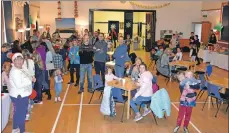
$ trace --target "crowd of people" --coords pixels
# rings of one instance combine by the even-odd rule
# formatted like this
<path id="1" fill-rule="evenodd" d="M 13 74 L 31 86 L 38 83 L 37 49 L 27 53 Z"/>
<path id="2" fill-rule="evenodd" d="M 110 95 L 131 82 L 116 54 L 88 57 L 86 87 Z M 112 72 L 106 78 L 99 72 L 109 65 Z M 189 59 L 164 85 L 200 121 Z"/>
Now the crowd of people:
<path id="1" fill-rule="evenodd" d="M 3 44 L 2 47 L 2 84 L 2 92 L 9 92 L 14 108 L 13 125 L 13 133 L 25 132 L 25 119 L 34 103 L 39 104 L 43 104 L 43 92 L 47 95 L 47 100 L 52 100 L 50 81 L 50 77 L 54 79 L 55 98 L 54 99 L 55 102 L 61 102 L 61 93 L 63 85 L 63 76 L 69 72 L 70 72 L 70 80 L 67 84 L 74 84 L 75 87 L 79 86 L 78 94 L 84 92 L 85 75 L 87 74 L 87 91 L 92 94 L 93 90 L 93 78 L 92 71 L 94 66 L 96 74 L 100 75 L 106 89 L 108 86 L 107 82 L 114 80 L 118 80 L 128 75 L 140 87 L 134 92 L 132 92 L 133 99 L 131 100 L 130 105 L 136 115 L 134 120 L 138 121 L 151 112 L 142 102 L 150 100 L 153 94 L 152 87 L 152 81 L 154 77 L 140 57 L 136 57 L 132 58 L 130 51 L 130 46 L 132 42 L 128 34 L 126 41 L 122 35 L 117 38 L 119 46 L 116 48 L 112 57 L 115 63 L 114 69 L 106 67 L 106 62 L 110 60 L 107 54 L 111 46 L 109 46 L 115 39 L 104 38 L 104 34 L 97 31 L 95 31 L 92 37 L 86 28 L 82 37 L 76 32 L 71 35 L 63 44 L 59 35 L 53 40 L 43 34 L 39 37 L 36 30 L 34 30 L 33 35 L 28 40 L 28 41 L 21 45 L 19 41 L 15 40 L 11 49 L 9 44 Z M 183 73 L 179 75 L 179 79 L 183 88 L 181 92 L 181 101 L 179 114 L 177 122 L 177 126 L 173 131 L 177 133 L 184 115 L 185 113 L 185 118 L 184 131 L 187 133 L 188 131 L 187 127 L 191 116 L 192 107 L 196 106 L 194 101 L 196 87 L 193 87 L 194 80 L 191 72 L 188 72 L 184 75 Z M 169 75 L 168 62 L 173 61 L 182 60 L 182 51 L 178 44 L 175 36 L 173 36 L 170 46 L 172 49 L 170 50 L 162 43 L 153 47 L 151 54 L 157 58 L 157 71 L 165 75 Z M 190 44 L 192 49 L 192 61 L 197 60 L 199 65 L 199 60 L 197 55 L 200 44 L 197 35 L 190 37 Z M 142 105 L 145 112 L 141 115 L 136 105 Z M 188 100 L 186 104 L 187 97 L 190 93 L 192 93 Z M 132 61 L 131 65 L 126 65 L 126 62 L 129 62 Z M 32 99 L 33 92 L 37 95 Z M 116 33 L 113 30 L 112 35 Z"/>

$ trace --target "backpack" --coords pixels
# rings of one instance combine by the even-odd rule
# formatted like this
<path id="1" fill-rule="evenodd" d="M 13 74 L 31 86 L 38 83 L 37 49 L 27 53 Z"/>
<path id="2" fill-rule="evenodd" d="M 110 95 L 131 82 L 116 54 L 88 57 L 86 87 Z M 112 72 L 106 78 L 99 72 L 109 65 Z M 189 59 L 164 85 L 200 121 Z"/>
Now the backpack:
<path id="1" fill-rule="evenodd" d="M 159 90 L 159 86 L 156 84 L 152 84 L 152 86 L 153 94 Z"/>

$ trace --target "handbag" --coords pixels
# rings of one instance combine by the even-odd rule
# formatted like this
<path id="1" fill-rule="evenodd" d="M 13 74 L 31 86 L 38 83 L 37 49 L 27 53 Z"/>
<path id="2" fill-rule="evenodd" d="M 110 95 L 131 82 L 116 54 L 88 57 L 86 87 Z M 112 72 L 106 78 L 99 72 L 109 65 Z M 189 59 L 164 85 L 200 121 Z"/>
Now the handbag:
<path id="1" fill-rule="evenodd" d="M 54 66 L 54 64 L 52 63 L 46 63 L 46 70 L 51 70 L 55 69 Z"/>

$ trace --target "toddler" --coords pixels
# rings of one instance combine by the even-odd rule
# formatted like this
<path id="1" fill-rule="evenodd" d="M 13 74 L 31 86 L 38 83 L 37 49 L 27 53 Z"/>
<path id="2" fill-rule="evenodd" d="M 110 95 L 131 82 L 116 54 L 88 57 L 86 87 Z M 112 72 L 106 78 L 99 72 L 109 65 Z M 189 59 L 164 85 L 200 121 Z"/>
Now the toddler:
<path id="1" fill-rule="evenodd" d="M 57 69 L 54 74 L 55 74 L 54 81 L 55 87 L 55 91 L 56 93 L 55 102 L 59 101 L 57 102 L 61 102 L 60 94 L 62 90 L 62 86 L 63 80 L 62 76 L 61 71 L 60 69 Z"/>

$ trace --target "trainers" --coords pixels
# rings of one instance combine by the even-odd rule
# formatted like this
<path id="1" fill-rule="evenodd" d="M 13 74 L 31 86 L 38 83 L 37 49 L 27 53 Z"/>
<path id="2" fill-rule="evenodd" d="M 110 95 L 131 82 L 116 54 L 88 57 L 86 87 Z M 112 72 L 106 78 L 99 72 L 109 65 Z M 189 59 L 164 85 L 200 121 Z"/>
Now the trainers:
<path id="1" fill-rule="evenodd" d="M 35 104 L 44 104 L 42 103 L 44 102 L 40 101 Z"/>
<path id="2" fill-rule="evenodd" d="M 85 91 L 80 91 L 82 90 L 78 91 L 78 94 L 80 94 Z"/>
<path id="3" fill-rule="evenodd" d="M 68 81 L 68 84 L 72 84 L 74 83 L 70 81 L 69 83 Z"/>
<path id="4" fill-rule="evenodd" d="M 57 102 L 57 97 L 55 97 L 55 102 Z"/>
<path id="5" fill-rule="evenodd" d="M 58 96 L 58 101 L 61 102 L 61 98 L 59 97 Z"/>
<path id="6" fill-rule="evenodd" d="M 188 128 L 186 127 L 184 127 L 184 133 L 189 133 Z"/>
<path id="7" fill-rule="evenodd" d="M 136 115 L 134 121 L 136 122 L 142 119 L 143 117 L 141 115 L 139 116 Z"/>
<path id="8" fill-rule="evenodd" d="M 93 93 L 93 90 L 91 89 L 88 90 L 89 93 Z"/>
<path id="9" fill-rule="evenodd" d="M 181 126 L 177 126 L 175 127 L 173 132 L 176 133 L 177 133 L 180 127 Z"/>
<path id="10" fill-rule="evenodd" d="M 151 111 L 152 110 L 148 109 L 147 110 L 146 109 L 142 115 L 144 117 L 148 115 Z"/>
<path id="11" fill-rule="evenodd" d="M 73 86 L 77 87 L 79 84 L 77 83 Z"/>
<path id="12" fill-rule="evenodd" d="M 20 133 L 20 129 L 18 127 L 17 129 L 13 129 L 12 132 L 13 133 Z"/>

